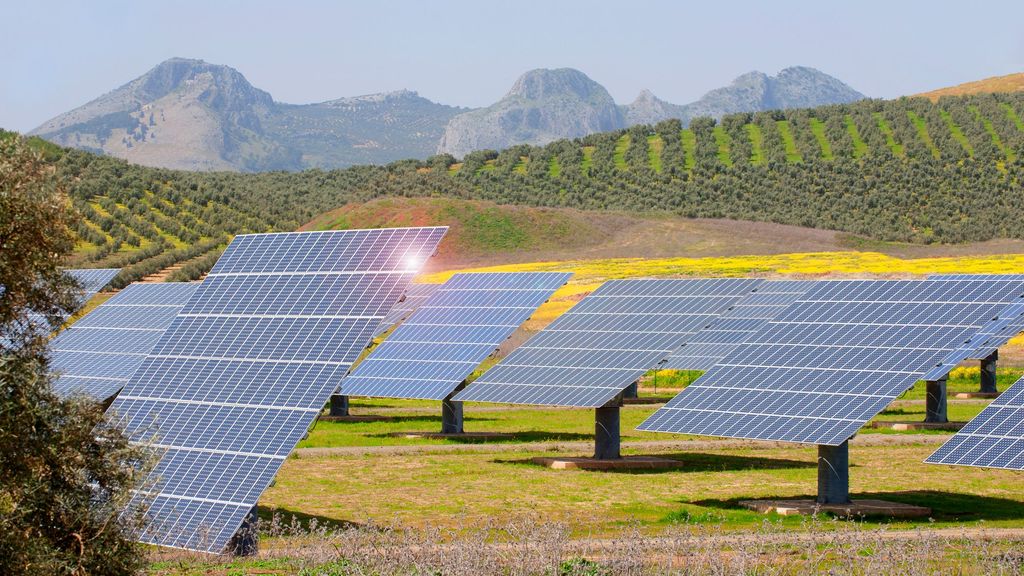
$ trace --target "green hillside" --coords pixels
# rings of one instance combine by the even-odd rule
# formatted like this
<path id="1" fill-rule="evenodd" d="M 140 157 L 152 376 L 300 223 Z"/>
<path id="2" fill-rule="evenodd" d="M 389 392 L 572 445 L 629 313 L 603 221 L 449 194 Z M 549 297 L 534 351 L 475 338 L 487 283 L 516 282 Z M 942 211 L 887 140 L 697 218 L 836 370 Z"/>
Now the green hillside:
<path id="1" fill-rule="evenodd" d="M 118 160 L 38 143 L 68 182 L 76 206 L 83 213 L 75 266 L 129 266 L 118 282 L 126 283 L 175 264 L 185 264 L 176 277 L 198 276 L 231 235 L 249 231 L 292 230 L 322 214 L 350 203 L 391 196 L 434 196 L 493 201 L 503 204 L 637 212 L 665 212 L 687 217 L 740 219 L 836 230 L 885 241 L 957 243 L 1024 236 L 1024 93 L 942 97 L 936 102 L 921 98 L 861 102 L 810 109 L 731 115 L 719 121 L 699 117 L 685 129 L 675 120 L 541 146 L 519 146 L 500 151 L 475 151 L 459 161 L 449 155 L 341 170 L 249 174 L 188 172 L 132 166 Z"/>

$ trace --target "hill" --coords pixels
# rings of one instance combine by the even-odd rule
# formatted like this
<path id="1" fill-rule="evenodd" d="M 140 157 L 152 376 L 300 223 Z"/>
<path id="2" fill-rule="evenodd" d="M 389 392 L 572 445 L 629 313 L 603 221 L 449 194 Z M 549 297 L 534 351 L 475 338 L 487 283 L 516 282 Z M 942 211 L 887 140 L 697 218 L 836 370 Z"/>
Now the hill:
<path id="1" fill-rule="evenodd" d="M 694 118 L 702 116 L 717 118 L 727 114 L 845 103 L 863 99 L 864 95 L 836 79 L 812 68 L 792 67 L 783 70 L 775 77 L 759 72 L 750 72 L 739 77 L 728 86 L 710 91 L 697 101 L 686 105 L 677 105 L 662 100 L 646 89 L 631 103 L 618 107 L 604 88 L 581 72 L 573 69 L 532 70 L 520 77 L 506 96 L 491 106 L 458 115 L 450 120 L 437 151 L 460 157 L 476 150 L 504 148 L 519 144 L 542 145 L 559 139 L 576 138 L 598 132 L 620 129 L 639 124 L 651 124 L 676 117 L 686 125 Z"/>
<path id="2" fill-rule="evenodd" d="M 977 94 L 1019 92 L 1024 91 L 1024 73 L 1013 74 L 989 78 L 965 83 L 950 87 L 943 88 L 915 95 L 935 101 L 944 96 L 957 96 Z"/>
<path id="3" fill-rule="evenodd" d="M 430 270 L 540 261 L 603 258 L 640 258 L 726 256 L 741 254 L 775 254 L 794 251 L 821 252 L 848 249 L 854 240 L 835 232 L 774 224 L 705 219 L 687 219 L 664 214 L 634 214 L 617 211 L 585 211 L 573 209 L 501 205 L 492 202 L 446 198 L 414 198 L 391 197 L 347 205 L 318 216 L 299 230 L 315 230 L 436 225 L 447 225 L 450 229 L 436 256 L 429 263 Z M 736 234 L 737 228 L 746 231 L 741 237 Z"/>
<path id="4" fill-rule="evenodd" d="M 176 58 L 165 61 L 133 81 L 82 106 L 49 121 L 30 132 L 55 143 L 126 159 L 137 164 L 189 170 L 234 170 L 241 171 L 298 170 L 310 167 L 333 168 L 365 163 L 384 163 L 408 157 L 424 157 L 432 153 L 448 120 L 463 109 L 436 104 L 408 91 L 358 97 L 300 106 L 275 102 L 270 94 L 252 86 L 241 73 L 227 66 L 210 64 L 200 60 Z"/>
<path id="5" fill-rule="evenodd" d="M 483 201 L 534 208 L 562 208 L 684 218 L 769 223 L 842 232 L 858 239 L 853 247 L 875 249 L 875 242 L 899 242 L 904 249 L 933 245 L 948 251 L 962 250 L 956 245 L 990 241 L 981 250 L 1021 249 L 1010 240 L 1024 239 L 1024 93 L 946 97 L 935 103 L 920 97 L 793 110 L 697 119 L 684 129 L 678 119 L 538 146 L 519 146 L 499 151 L 470 153 L 459 163 L 449 155 L 340 170 L 252 174 L 192 172 L 147 168 L 34 140 L 68 184 L 83 219 L 77 230 L 80 239 L 74 266 L 129 266 L 117 282 L 127 282 L 184 263 L 176 278 L 197 277 L 231 235 L 248 231 L 291 230 L 341 206 L 387 197 L 440 198 Z M 725 226 L 736 242 L 749 242 L 785 233 L 751 225 Z M 585 218 L 616 229 L 588 211 Z M 569 240 L 562 240 L 582 253 L 588 248 Z M 683 242 L 677 237 L 666 237 L 665 243 Z"/>

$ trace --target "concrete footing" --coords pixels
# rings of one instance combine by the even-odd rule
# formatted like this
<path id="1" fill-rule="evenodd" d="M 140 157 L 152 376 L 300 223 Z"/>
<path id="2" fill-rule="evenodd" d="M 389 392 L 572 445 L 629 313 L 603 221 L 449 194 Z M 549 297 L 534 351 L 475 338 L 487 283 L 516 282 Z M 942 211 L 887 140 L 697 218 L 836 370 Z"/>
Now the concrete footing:
<path id="1" fill-rule="evenodd" d="M 531 458 L 532 463 L 555 469 L 573 469 L 599 471 L 618 470 L 646 470 L 681 468 L 685 463 L 673 459 L 650 456 L 625 456 L 615 459 L 600 459 L 588 457 L 539 457 Z"/>
<path id="2" fill-rule="evenodd" d="M 900 421 L 875 421 L 871 423 L 871 428 L 882 429 L 890 429 L 898 431 L 933 430 L 937 430 L 958 431 L 966 425 L 966 422 L 959 422 L 955 421 L 945 422 Z"/>
<path id="3" fill-rule="evenodd" d="M 994 399 L 999 397 L 1000 393 L 998 392 L 968 392 L 964 393 L 956 393 L 954 398 L 959 399 Z"/>
<path id="4" fill-rule="evenodd" d="M 466 432 L 454 433 L 432 432 L 417 432 L 393 432 L 388 434 L 389 437 L 403 438 L 408 439 L 458 439 L 472 441 L 503 440 L 516 438 L 514 434 L 508 433 L 484 432 Z"/>
<path id="5" fill-rule="evenodd" d="M 930 508 L 888 501 L 867 499 L 861 500 L 854 500 L 845 504 L 819 504 L 811 499 L 797 499 L 795 500 L 762 500 L 740 501 L 739 505 L 750 510 L 762 513 L 768 513 L 772 512 L 782 515 L 808 515 L 818 513 L 828 513 L 843 517 L 852 517 L 879 516 L 897 518 L 924 518 L 930 516 L 932 512 Z"/>

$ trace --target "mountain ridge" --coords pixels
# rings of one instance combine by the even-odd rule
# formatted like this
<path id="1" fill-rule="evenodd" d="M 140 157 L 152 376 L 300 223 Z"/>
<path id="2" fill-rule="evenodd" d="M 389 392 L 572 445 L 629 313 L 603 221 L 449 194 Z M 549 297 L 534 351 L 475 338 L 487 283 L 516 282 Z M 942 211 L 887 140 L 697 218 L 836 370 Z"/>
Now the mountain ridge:
<path id="1" fill-rule="evenodd" d="M 520 76 L 501 100 L 485 108 L 469 109 L 436 103 L 409 89 L 347 97 L 307 104 L 277 103 L 269 93 L 251 85 L 242 73 L 231 67 L 188 58 L 170 58 L 132 81 L 46 122 L 29 133 L 58 144 L 121 158 L 140 165 L 200 171 L 261 171 L 341 168 L 361 164 L 383 164 L 408 158 L 423 159 L 440 152 L 462 156 L 476 150 L 523 144 L 540 144 L 679 117 L 685 123 L 697 116 L 760 111 L 775 104 L 840 103 L 864 96 L 834 78 L 810 68 L 787 68 L 774 77 L 758 72 L 744 74 L 728 86 L 708 92 L 703 99 L 685 106 L 666 102 L 645 89 L 632 104 L 618 105 L 603 86 L 575 68 L 530 70 Z M 801 92 L 800 86 L 816 88 L 812 94 Z"/>

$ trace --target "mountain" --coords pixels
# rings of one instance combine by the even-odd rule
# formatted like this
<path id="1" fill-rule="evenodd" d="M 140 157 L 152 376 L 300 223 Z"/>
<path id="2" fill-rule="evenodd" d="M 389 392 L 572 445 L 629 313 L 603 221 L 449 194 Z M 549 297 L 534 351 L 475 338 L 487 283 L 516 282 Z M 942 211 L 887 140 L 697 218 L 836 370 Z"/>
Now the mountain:
<path id="1" fill-rule="evenodd" d="M 623 111 L 627 125 L 636 125 L 643 124 L 652 125 L 662 120 L 670 118 L 684 118 L 686 107 L 667 102 L 658 98 L 650 91 L 645 89 L 637 97 L 633 102 L 623 107 Z"/>
<path id="2" fill-rule="evenodd" d="M 247 171 L 296 170 L 309 167 L 334 168 L 367 163 L 384 163 L 410 157 L 424 157 L 432 153 L 449 119 L 465 109 L 437 104 L 408 91 L 341 99 L 307 106 L 276 103 L 268 93 L 252 86 L 241 73 L 227 66 L 210 64 L 200 60 L 175 58 L 165 61 L 137 79 L 74 110 L 50 120 L 30 133 L 59 144 L 118 157 L 143 165 L 191 170 L 226 170 Z"/>
<path id="3" fill-rule="evenodd" d="M 423 159 L 439 151 L 461 157 L 474 150 L 506 148 L 518 144 L 540 144 L 643 124 L 653 124 L 668 118 L 680 118 L 686 124 L 698 115 L 718 117 L 731 113 L 843 103 L 861 99 L 863 95 L 831 76 L 807 67 L 787 68 L 774 77 L 758 72 L 745 73 L 728 86 L 714 90 L 687 106 L 668 103 L 645 89 L 631 104 L 619 106 L 602 86 L 576 69 L 537 69 L 523 74 L 501 100 L 489 107 L 474 110 L 438 104 L 407 90 L 299 105 L 276 102 L 270 94 L 251 85 L 241 73 L 230 67 L 191 59 L 173 58 L 117 89 L 41 125 L 30 133 L 55 143 L 125 159 L 142 165 L 200 171 L 261 171 L 341 168 L 361 164 L 383 164 L 407 158 Z"/>
<path id="4" fill-rule="evenodd" d="M 450 119 L 466 109 L 441 105 L 419 96 L 415 91 L 402 90 L 396 92 L 344 98 L 316 104 L 304 105 L 277 104 L 274 114 L 266 120 L 267 130 L 283 145 L 300 153 L 302 167 L 334 168 L 358 164 L 379 164 L 401 159 L 426 157 L 433 153 L 437 143 Z"/>
<path id="5" fill-rule="evenodd" d="M 728 86 L 709 91 L 698 101 L 685 105 L 671 104 L 645 90 L 630 104 L 618 107 L 618 114 L 612 110 L 614 103 L 604 88 L 579 71 L 571 69 L 533 70 L 523 75 L 505 98 L 492 106 L 464 113 L 451 120 L 437 149 L 460 157 L 471 151 L 487 148 L 499 149 L 518 144 L 544 144 L 558 139 L 569 138 L 641 124 L 653 124 L 669 118 L 680 118 L 686 125 L 691 119 L 701 116 L 721 117 L 732 113 L 784 109 L 853 102 L 866 97 L 832 76 L 809 67 L 790 67 L 773 77 L 760 72 L 752 72 L 739 76 Z"/>
<path id="6" fill-rule="evenodd" d="M 686 125 L 693 118 L 704 116 L 719 118 L 728 114 L 779 109 L 804 108 L 822 105 L 847 103 L 863 99 L 865 96 L 834 77 L 809 67 L 791 67 L 783 70 L 773 77 L 760 72 L 749 72 L 738 77 L 728 86 L 712 90 L 695 102 L 681 106 L 668 105 L 661 115 L 651 114 L 643 123 L 652 123 L 669 118 L 681 118 Z"/>
<path id="7" fill-rule="evenodd" d="M 1024 73 L 1017 73 L 960 84 L 955 86 L 942 88 L 915 95 L 936 101 L 943 96 L 955 96 L 984 93 L 1004 93 L 1024 91 Z"/>
<path id="8" fill-rule="evenodd" d="M 617 129 L 624 125 L 624 119 L 621 111 L 605 88 L 578 70 L 565 68 L 561 69 L 540 69 L 529 71 L 522 75 L 504 97 L 493 105 L 461 114 L 450 121 L 438 146 L 438 152 L 462 156 L 474 150 L 503 148 L 516 144 L 545 144 L 558 139 L 580 137 L 592 133 Z"/>

